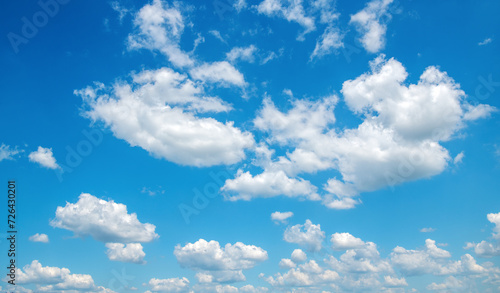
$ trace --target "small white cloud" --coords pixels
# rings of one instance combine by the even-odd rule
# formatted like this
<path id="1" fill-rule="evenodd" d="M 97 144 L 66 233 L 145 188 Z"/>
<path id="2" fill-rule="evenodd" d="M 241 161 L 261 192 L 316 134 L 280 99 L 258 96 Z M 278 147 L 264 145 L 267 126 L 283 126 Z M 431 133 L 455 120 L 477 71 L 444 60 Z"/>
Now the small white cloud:
<path id="1" fill-rule="evenodd" d="M 477 44 L 480 46 L 483 46 L 489 44 L 493 41 L 492 38 L 487 38 Z"/>
<path id="2" fill-rule="evenodd" d="M 51 169 L 59 169 L 60 167 L 57 163 L 55 157 L 54 159 L 53 153 L 51 148 L 44 148 L 40 146 L 36 149 L 38 150 L 29 154 L 29 161 L 37 163 L 44 167 Z"/>
<path id="3" fill-rule="evenodd" d="M 325 237 L 325 232 L 322 231 L 320 225 L 313 224 L 310 220 L 306 220 L 305 225 L 300 225 L 300 224 L 287 228 L 284 233 L 284 241 L 291 243 L 295 243 L 301 246 L 310 251 L 320 251 L 322 247 L 322 242 Z"/>
<path id="4" fill-rule="evenodd" d="M 219 40 L 224 43 L 227 43 L 224 39 L 219 31 L 215 30 L 210 30 L 209 33 Z"/>
<path id="5" fill-rule="evenodd" d="M 351 16 L 350 24 L 354 24 L 359 34 L 361 34 L 360 41 L 363 46 L 368 52 L 375 53 L 381 50 L 385 45 L 385 37 L 387 29 L 387 23 L 381 20 L 385 15 L 388 20 L 391 16 L 388 12 L 389 6 L 394 0 L 373 0 L 366 4 L 364 9 Z"/>
<path id="6" fill-rule="evenodd" d="M 130 263 L 143 264 L 145 263 L 144 258 L 146 254 L 143 251 L 143 246 L 139 243 L 130 243 L 126 244 L 118 243 L 106 243 L 106 246 L 108 249 L 106 253 L 109 259 L 113 261 L 127 262 Z"/>
<path id="7" fill-rule="evenodd" d="M 222 61 L 220 62 L 206 63 L 194 68 L 190 70 L 190 74 L 194 80 L 199 80 L 205 82 L 217 83 L 223 86 L 228 86 L 233 85 L 243 87 L 246 85 L 243 74 L 236 69 L 233 65 L 226 61 Z"/>
<path id="8" fill-rule="evenodd" d="M 35 242 L 49 243 L 49 239 L 48 235 L 44 234 L 41 234 L 37 233 L 29 237 L 29 240 Z"/>
<path id="9" fill-rule="evenodd" d="M 456 165 L 462 162 L 462 161 L 465 156 L 463 151 L 461 152 L 455 156 L 455 158 L 453 160 L 454 164 Z"/>
<path id="10" fill-rule="evenodd" d="M 5 145 L 3 142 L 0 146 L 0 162 L 4 160 L 14 160 L 14 156 L 20 153 L 21 151 L 18 150 L 16 146 L 13 150 L 9 145 Z"/>
<path id="11" fill-rule="evenodd" d="M 307 256 L 305 252 L 300 249 L 296 249 L 292 252 L 291 256 L 292 262 L 293 260 L 296 264 L 297 263 L 303 262 L 307 260 Z"/>
<path id="12" fill-rule="evenodd" d="M 279 262 L 279 267 L 283 269 L 288 269 L 295 268 L 296 266 L 296 264 L 290 259 L 281 259 L 280 264 Z"/>
<path id="13" fill-rule="evenodd" d="M 420 229 L 420 232 L 425 233 L 430 233 L 436 231 L 436 230 L 435 228 L 427 227 L 428 228 L 424 228 Z"/>
<path id="14" fill-rule="evenodd" d="M 271 218 L 272 220 L 277 222 L 286 223 L 288 219 L 294 215 L 293 212 L 281 212 L 277 211 L 271 214 Z"/>
<path id="15" fill-rule="evenodd" d="M 236 47 L 232 48 L 230 52 L 226 53 L 226 59 L 229 61 L 234 63 L 236 61 L 240 60 L 252 63 L 255 61 L 255 56 L 254 56 L 257 51 L 257 47 L 253 46 L 255 45 L 251 45 L 247 47 Z"/>
<path id="16" fill-rule="evenodd" d="M 152 278 L 148 284 L 153 292 L 172 292 L 185 293 L 190 292 L 189 287 L 190 281 L 186 278 L 180 278 L 160 279 Z"/>
<path id="17" fill-rule="evenodd" d="M 72 231 L 75 235 L 80 237 L 91 236 L 98 241 L 127 243 L 132 242 L 150 242 L 159 237 L 155 232 L 156 226 L 149 223 L 144 224 L 139 221 L 135 213 L 129 214 L 127 210 L 127 206 L 113 201 L 107 201 L 86 193 L 82 193 L 79 197 L 78 202 L 74 203 L 67 202 L 65 207 L 57 207 L 55 218 L 49 222 L 51 226 Z"/>
<path id="18" fill-rule="evenodd" d="M 360 239 L 355 237 L 349 233 L 334 233 L 331 237 L 332 248 L 335 250 L 346 250 L 360 248 L 364 246 L 365 242 Z"/>

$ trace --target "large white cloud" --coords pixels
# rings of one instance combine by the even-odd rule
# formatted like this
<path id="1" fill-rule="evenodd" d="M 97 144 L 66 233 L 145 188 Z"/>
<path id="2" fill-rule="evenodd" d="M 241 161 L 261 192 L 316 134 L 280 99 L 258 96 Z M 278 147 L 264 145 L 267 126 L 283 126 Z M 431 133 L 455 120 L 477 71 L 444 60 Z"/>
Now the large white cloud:
<path id="1" fill-rule="evenodd" d="M 351 15 L 350 23 L 354 25 L 361 36 L 359 40 L 363 46 L 368 52 L 375 53 L 384 48 L 385 44 L 385 37 L 387 29 L 387 21 L 391 16 L 388 11 L 389 7 L 393 0 L 373 0 L 366 4 L 365 8 L 353 15 Z"/>
<path id="2" fill-rule="evenodd" d="M 39 146 L 37 150 L 38 151 L 31 152 L 28 157 L 31 162 L 34 162 L 39 164 L 44 167 L 51 169 L 57 169 L 61 167 L 57 164 L 55 157 L 54 159 L 53 153 L 51 148 L 46 148 Z"/>
<path id="3" fill-rule="evenodd" d="M 218 98 L 204 96 L 202 90 L 184 75 L 175 72 L 167 67 L 154 71 L 146 71 L 133 75 L 133 82 L 129 84 L 115 84 L 112 89 L 108 91 L 101 85 L 94 88 L 88 88 L 75 92 L 81 96 L 89 109 L 84 114 L 94 121 L 101 121 L 112 130 L 113 134 L 118 138 L 126 140 L 131 146 L 139 146 L 154 155 L 182 165 L 203 166 L 208 166 L 220 164 L 233 164 L 245 158 L 245 149 L 253 146 L 253 135 L 234 127 L 232 122 L 222 123 L 212 118 L 206 117 L 197 117 L 196 112 L 221 112 L 230 110 L 232 107 Z"/>
<path id="4" fill-rule="evenodd" d="M 119 242 L 123 243 L 138 242 L 149 242 L 159 237 L 155 232 L 155 225 L 148 223 L 143 224 L 138 219 L 135 213 L 129 214 L 126 205 L 114 202 L 113 200 L 107 201 L 86 193 L 82 193 L 76 203 L 68 203 L 63 207 L 57 207 L 55 218 L 50 222 L 51 226 L 69 230 L 79 237 L 90 236 L 99 241 L 106 242 Z"/>
<path id="5" fill-rule="evenodd" d="M 142 245 L 139 243 L 130 243 L 126 244 L 118 243 L 106 243 L 106 246 L 108 249 L 106 253 L 109 259 L 113 261 L 117 261 L 135 263 L 141 264 L 145 263 L 144 259 L 145 255 Z"/>
<path id="6" fill-rule="evenodd" d="M 203 278 L 218 282 L 232 282 L 245 280 L 242 270 L 251 269 L 268 258 L 267 252 L 259 247 L 251 245 L 246 245 L 240 242 L 233 244 L 228 243 L 222 248 L 217 240 L 208 241 L 201 239 L 194 243 L 189 243 L 184 246 L 176 245 L 174 252 L 178 262 L 181 266 L 202 272 L 205 276 Z"/>
<path id="7" fill-rule="evenodd" d="M 320 251 L 322 247 L 322 242 L 325 237 L 325 232 L 321 230 L 320 224 L 316 225 L 309 220 L 307 220 L 303 225 L 299 224 L 294 226 L 289 227 L 285 230 L 283 239 L 287 242 L 291 243 L 295 243 L 301 246 L 310 251 Z"/>
<path id="8" fill-rule="evenodd" d="M 467 103 L 465 94 L 457 83 L 444 72 L 432 66 L 425 70 L 416 84 L 405 83 L 408 74 L 402 64 L 394 59 L 386 59 L 382 54 L 370 63 L 371 71 L 344 83 L 341 91 L 348 108 L 363 121 L 355 128 L 336 129 L 334 111 L 338 98 L 328 97 L 313 102 L 305 100 L 293 100 L 292 108 L 285 112 L 279 111 L 269 98 L 264 99 L 264 104 L 254 121 L 255 127 L 269 135 L 255 149 L 254 165 L 264 169 L 263 173 L 254 176 L 243 170 L 239 171 L 236 178 L 228 180 L 222 190 L 240 192 L 231 199 L 247 199 L 271 195 L 258 190 L 258 180 L 283 171 L 287 180 L 282 180 L 283 188 L 279 188 L 277 180 L 273 186 L 274 193 L 292 196 L 285 188 L 291 181 L 311 183 L 297 176 L 302 173 L 312 173 L 332 169 L 332 177 L 323 186 L 324 192 L 318 192 L 325 206 L 335 209 L 350 209 L 362 202 L 355 197 L 362 193 L 419 179 L 432 177 L 443 172 L 451 160 L 451 155 L 440 143 L 454 139 L 470 120 L 486 117 L 497 109 L 487 105 L 471 105 Z M 287 149 L 286 154 L 273 159 L 275 151 L 273 147 Z"/>

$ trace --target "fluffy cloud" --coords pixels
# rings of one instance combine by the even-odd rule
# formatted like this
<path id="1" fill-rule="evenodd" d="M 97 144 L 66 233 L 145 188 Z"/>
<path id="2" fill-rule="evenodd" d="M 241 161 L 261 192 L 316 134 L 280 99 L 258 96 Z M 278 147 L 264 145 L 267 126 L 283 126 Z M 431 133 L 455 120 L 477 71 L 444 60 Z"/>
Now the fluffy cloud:
<path id="1" fill-rule="evenodd" d="M 189 291 L 189 287 L 190 281 L 186 278 L 180 278 L 160 279 L 152 278 L 148 283 L 150 287 L 153 292 L 176 292 L 180 293 L 185 292 L 191 292 Z"/>
<path id="2" fill-rule="evenodd" d="M 8 145 L 5 145 L 3 142 L 0 146 L 0 162 L 4 160 L 14 160 L 14 156 L 20 153 L 21 151 L 18 150 L 16 146 L 16 148 L 12 148 Z"/>
<path id="3" fill-rule="evenodd" d="M 139 243 L 130 243 L 126 244 L 118 243 L 106 243 L 106 246 L 108 249 L 106 253 L 109 259 L 113 261 L 127 262 L 132 263 L 143 264 L 145 263 L 144 259 L 145 255 L 142 245 Z"/>
<path id="4" fill-rule="evenodd" d="M 55 157 L 54 159 L 53 153 L 51 148 L 44 148 L 40 146 L 39 146 L 37 150 L 29 154 L 29 161 L 37 163 L 44 167 L 51 169 L 57 169 L 61 167 L 57 164 Z"/>
<path id="5" fill-rule="evenodd" d="M 359 248 L 365 245 L 365 243 L 359 238 L 354 237 L 354 236 L 349 233 L 334 233 L 331 237 L 332 248 L 335 250 L 346 250 L 350 249 Z"/>
<path id="6" fill-rule="evenodd" d="M 291 243 L 295 243 L 305 248 L 310 251 L 320 251 L 322 247 L 322 242 L 325 237 L 325 233 L 321 229 L 320 225 L 313 224 L 310 220 L 306 220 L 306 222 L 302 225 L 300 224 L 287 228 L 284 233 L 284 241 Z"/>
<path id="7" fill-rule="evenodd" d="M 278 212 L 278 211 L 271 214 L 271 218 L 272 220 L 277 222 L 286 223 L 289 218 L 293 216 L 293 212 Z"/>
<path id="8" fill-rule="evenodd" d="M 289 178 L 283 171 L 271 172 L 264 172 L 253 177 L 249 172 L 238 171 L 235 179 L 228 179 L 222 189 L 225 193 L 226 191 L 225 198 L 232 201 L 241 200 L 249 200 L 260 197 L 265 198 L 273 197 L 283 195 L 289 197 L 296 197 L 307 198 L 313 200 L 318 200 L 319 198 L 316 192 L 316 187 L 314 186 L 308 181 L 301 179 Z M 231 195 L 231 193 L 235 193 L 235 195 Z"/>
<path id="9" fill-rule="evenodd" d="M 140 9 L 135 16 L 134 23 L 136 31 L 128 36 L 128 48 L 132 50 L 144 48 L 150 50 L 157 50 L 168 57 L 169 61 L 175 66 L 182 67 L 189 66 L 193 66 L 194 62 L 190 56 L 180 48 L 179 42 L 184 29 L 184 21 L 180 10 L 176 7 L 170 7 L 167 2 L 160 0 L 154 0 L 151 4 L 147 4 Z"/>
<path id="10" fill-rule="evenodd" d="M 154 155 L 182 165 L 203 166 L 208 166 L 220 164 L 233 164 L 245 158 L 244 149 L 253 146 L 253 136 L 249 133 L 234 127 L 232 122 L 222 123 L 212 118 L 198 118 L 195 112 L 223 112 L 232 109 L 229 105 L 218 98 L 203 96 L 203 90 L 185 76 L 167 68 L 163 68 L 155 71 L 146 71 L 133 75 L 133 84 L 115 84 L 111 90 L 105 89 L 103 85 L 99 85 L 94 88 L 88 88 L 74 92 L 82 97 L 89 109 L 85 112 L 85 116 L 95 121 L 102 121 L 113 133 L 118 138 L 126 140 L 131 146 L 139 146 Z"/>
<path id="11" fill-rule="evenodd" d="M 339 279 L 339 276 L 337 272 L 331 270 L 325 269 L 319 266 L 316 261 L 310 260 L 309 262 L 299 265 L 299 267 L 290 269 L 289 271 L 283 274 L 278 273 L 273 276 L 263 278 L 270 284 L 275 287 L 302 287 L 319 286 L 323 284 L 331 283 Z"/>
<path id="12" fill-rule="evenodd" d="M 296 249 L 292 252 L 291 257 L 292 261 L 293 261 L 296 263 L 304 262 L 307 258 L 307 256 L 305 252 L 300 249 Z"/>
<path id="13" fill-rule="evenodd" d="M 368 52 L 375 53 L 381 50 L 385 45 L 385 37 L 387 29 L 387 21 L 391 16 L 388 12 L 389 7 L 393 0 L 373 0 L 368 3 L 364 9 L 351 16 L 350 24 L 354 25 L 361 36 L 359 40 L 363 46 Z"/>
<path id="14" fill-rule="evenodd" d="M 50 222 L 51 226 L 69 230 L 79 237 L 83 237 L 88 235 L 99 241 L 106 242 L 122 242 L 126 243 L 133 242 L 149 242 L 159 237 L 155 232 L 155 226 L 148 223 L 144 224 L 139 221 L 135 213 L 128 214 L 127 206 L 113 201 L 107 201 L 82 192 L 77 203 L 68 203 L 63 207 L 57 207 L 55 218 Z"/>
<path id="15" fill-rule="evenodd" d="M 343 40 L 343 36 L 338 28 L 332 27 L 328 27 L 324 32 L 321 37 L 317 40 L 315 48 L 309 59 L 312 60 L 316 58 L 320 58 L 326 55 L 328 55 L 336 51 L 344 46 Z"/>
<path id="16" fill-rule="evenodd" d="M 500 213 L 491 213 L 487 215 L 487 220 L 495 225 L 493 229 L 492 237 L 495 241 L 494 242 L 484 241 L 484 240 L 479 243 L 467 243 L 466 249 L 474 248 L 474 252 L 478 255 L 476 256 L 489 258 L 495 256 L 500 256 Z"/>
<path id="17" fill-rule="evenodd" d="M 29 240 L 35 242 L 49 243 L 49 239 L 48 235 L 44 234 L 41 234 L 37 233 L 29 237 Z"/>
<path id="18" fill-rule="evenodd" d="M 341 178 L 331 178 L 323 185 L 322 204 L 333 209 L 350 209 L 361 203 L 356 197 L 361 193 L 433 176 L 442 173 L 451 160 L 449 153 L 440 143 L 451 140 L 465 127 L 469 117 L 476 119 L 487 117 L 495 108 L 483 105 L 472 106 L 465 101 L 465 94 L 457 83 L 444 72 L 432 66 L 425 70 L 416 84 L 404 84 L 408 74 L 402 64 L 394 59 L 386 60 L 383 54 L 370 63 L 371 71 L 344 83 L 341 91 L 348 108 L 364 120 L 356 127 L 340 130 L 334 129 L 335 117 L 333 112 L 338 99 L 334 96 L 321 99 L 314 102 L 303 100 L 293 100 L 292 108 L 285 112 L 279 111 L 269 98 L 264 98 L 264 104 L 254 121 L 256 128 L 268 134 L 266 143 L 260 143 L 255 150 L 256 157 L 252 163 L 265 171 L 261 175 L 252 176 L 249 172 L 239 171 L 235 180 L 228 180 L 223 189 L 241 193 L 233 198 L 246 199 L 262 196 L 262 191 L 249 192 L 259 187 L 256 179 L 267 178 L 274 174 L 284 173 L 286 180 L 274 181 L 273 191 L 291 196 L 285 189 L 275 185 L 282 183 L 284 188 L 292 182 L 308 182 L 297 176 L 302 173 L 313 173 L 321 170 L 335 170 L 341 173 Z M 274 145 L 293 150 L 273 160 Z M 314 185 L 306 190 L 314 190 Z M 481 114 L 468 115 L 474 112 Z"/>
<path id="19" fill-rule="evenodd" d="M 242 87 L 246 85 L 243 74 L 236 69 L 233 65 L 226 61 L 219 61 L 221 62 L 206 63 L 194 68 L 190 70 L 190 74 L 194 79 L 206 82 L 217 83 L 223 86 L 228 86 L 233 85 Z"/>
<path id="20" fill-rule="evenodd" d="M 204 275 L 202 279 L 219 282 L 232 282 L 245 280 L 242 270 L 251 269 L 261 262 L 267 260 L 268 256 L 266 251 L 259 247 L 251 245 L 246 245 L 240 242 L 233 244 L 226 244 L 224 248 L 220 247 L 219 242 L 213 240 L 208 242 L 203 238 L 194 243 L 189 243 L 184 246 L 176 245 L 174 252 L 178 262 L 181 266 L 202 272 Z"/>
<path id="21" fill-rule="evenodd" d="M 283 18 L 290 22 L 294 22 L 297 23 L 303 27 L 304 31 L 297 36 L 297 40 L 304 41 L 304 36 L 309 33 L 315 30 L 316 28 L 313 17 L 306 15 L 304 8 L 302 4 L 302 0 L 289 1 L 275 0 L 264 0 L 256 7 L 259 14 L 263 14 L 272 17 L 276 16 L 277 17 Z"/>
<path id="22" fill-rule="evenodd" d="M 255 58 L 255 54 L 257 50 L 257 48 L 253 45 L 251 45 L 247 47 L 235 47 L 231 49 L 231 51 L 226 54 L 226 59 L 230 61 L 230 62 L 234 62 L 239 60 L 246 61 L 252 63 L 254 62 Z"/>
<path id="23" fill-rule="evenodd" d="M 112 293 L 113 291 L 103 287 L 95 285 L 91 276 L 83 274 L 71 274 L 70 270 L 66 268 L 50 267 L 43 267 L 36 259 L 30 264 L 25 266 L 21 269 L 17 269 L 17 282 L 20 284 L 35 284 L 38 288 L 36 292 L 73 292 L 70 290 L 82 291 L 94 293 Z"/>

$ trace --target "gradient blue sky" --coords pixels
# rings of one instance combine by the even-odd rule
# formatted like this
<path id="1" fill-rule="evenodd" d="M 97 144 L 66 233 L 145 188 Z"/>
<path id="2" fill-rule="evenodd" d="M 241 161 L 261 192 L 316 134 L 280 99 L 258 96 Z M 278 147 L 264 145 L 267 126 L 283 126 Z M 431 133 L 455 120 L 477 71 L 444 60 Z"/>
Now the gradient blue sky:
<path id="1" fill-rule="evenodd" d="M 328 0 L 148 1 L 41 1 L 52 4 L 49 16 L 37 1 L 13 1 L 1 3 L 0 80 L 0 176 L 3 182 L 14 178 L 17 182 L 18 286 L 14 288 L 1 284 L 2 292 L 370 292 L 498 292 L 500 288 L 500 201 L 498 196 L 500 168 L 499 102 L 500 76 L 498 1 L 332 1 Z M 27 36 L 25 20 L 39 25 Z M 7 251 L 4 227 L 0 247 Z M 7 263 L 6 253 L 1 252 L 2 265 Z M 0 214 L 6 219 L 6 206 Z"/>

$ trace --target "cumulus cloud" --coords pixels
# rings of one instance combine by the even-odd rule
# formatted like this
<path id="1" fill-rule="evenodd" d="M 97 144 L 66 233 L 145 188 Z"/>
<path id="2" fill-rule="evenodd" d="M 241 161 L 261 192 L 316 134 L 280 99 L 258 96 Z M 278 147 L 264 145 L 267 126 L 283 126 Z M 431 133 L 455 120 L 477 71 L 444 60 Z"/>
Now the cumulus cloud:
<path id="1" fill-rule="evenodd" d="M 382 55 L 370 62 L 371 72 L 344 82 L 341 92 L 348 108 L 363 120 L 356 128 L 336 129 L 334 110 L 339 97 L 329 96 L 314 101 L 304 100 L 293 100 L 291 108 L 285 112 L 279 111 L 269 97 L 264 98 L 263 106 L 254 120 L 255 128 L 269 135 L 254 149 L 255 157 L 252 164 L 264 170 L 261 174 L 253 175 L 249 171 L 239 170 L 235 179 L 229 179 L 222 190 L 236 192 L 230 199 L 250 199 L 256 197 L 268 197 L 282 195 L 313 200 L 321 199 L 324 205 L 333 209 L 350 209 L 361 203 L 357 196 L 361 193 L 437 175 L 444 171 L 452 160 L 448 151 L 440 143 L 456 138 L 471 119 L 486 118 L 496 108 L 489 106 L 468 104 L 465 99 L 466 95 L 455 81 L 444 72 L 433 66 L 428 67 L 421 75 L 419 81 L 414 84 L 405 83 L 408 74 L 404 66 L 393 58 L 388 60 Z M 334 175 L 323 186 L 323 192 L 318 192 L 315 185 L 297 175 L 332 170 Z M 275 148 L 286 148 L 286 154 L 274 158 Z"/>
<path id="2" fill-rule="evenodd" d="M 218 282 L 232 282 L 245 280 L 245 277 L 241 271 L 251 269 L 268 258 L 267 252 L 259 247 L 251 245 L 246 245 L 240 242 L 233 244 L 228 243 L 222 248 L 217 240 L 208 241 L 201 239 L 194 243 L 189 243 L 184 246 L 178 245 L 175 247 L 174 254 L 179 264 L 183 267 L 195 270 L 201 272 L 205 275 L 204 278 Z"/>
<path id="3" fill-rule="evenodd" d="M 317 41 L 314 49 L 310 57 L 310 61 L 316 58 L 320 58 L 324 56 L 336 52 L 340 48 L 344 46 L 343 40 L 343 36 L 339 29 L 334 27 L 328 27 Z"/>
<path id="4" fill-rule="evenodd" d="M 363 46 L 368 52 L 375 53 L 384 48 L 385 44 L 385 37 L 387 29 L 387 22 L 391 17 L 389 10 L 390 5 L 394 0 L 371 0 L 365 7 L 365 8 L 353 15 L 351 15 L 350 24 L 354 25 L 361 36 L 359 40 Z"/>
<path id="5" fill-rule="evenodd" d="M 106 242 L 118 242 L 122 243 L 139 242 L 150 242 L 159 237 L 155 232 L 156 226 L 149 223 L 144 224 L 139 221 L 135 213 L 129 214 L 126 205 L 114 202 L 113 200 L 107 201 L 86 193 L 82 193 L 76 203 L 71 203 L 67 202 L 65 207 L 57 207 L 55 218 L 50 223 L 51 226 L 72 231 L 78 237 L 90 236 L 99 241 Z"/>
<path id="6" fill-rule="evenodd" d="M 47 234 L 41 234 L 37 233 L 29 237 L 29 240 L 34 242 L 38 242 L 47 243 L 49 242 L 49 238 Z"/>
<path id="7" fill-rule="evenodd" d="M 325 232 L 322 231 L 320 225 L 313 224 L 310 220 L 306 220 L 306 221 L 303 225 L 299 224 L 288 228 L 285 230 L 283 239 L 287 242 L 291 243 L 295 243 L 301 246 L 310 251 L 320 251 L 322 247 L 322 242 L 325 237 Z"/>
<path id="8" fill-rule="evenodd" d="M 286 223 L 288 219 L 292 217 L 294 215 L 293 212 L 281 212 L 277 211 L 271 214 L 271 219 L 276 222 Z"/>
<path id="9" fill-rule="evenodd" d="M 113 291 L 103 287 L 94 285 L 94 281 L 90 275 L 82 274 L 71 274 L 70 270 L 66 268 L 50 267 L 44 267 L 38 260 L 33 260 L 31 264 L 25 266 L 21 269 L 17 269 L 17 283 L 22 284 L 34 284 L 38 287 L 37 292 L 71 292 L 71 290 L 88 292 L 93 293 L 112 293 Z"/>
<path id="10" fill-rule="evenodd" d="M 493 229 L 492 237 L 494 241 L 490 242 L 484 240 L 478 243 L 467 243 L 465 249 L 469 249 L 473 248 L 477 256 L 481 257 L 490 258 L 494 256 L 500 256 L 500 213 L 491 213 L 487 215 L 487 220 L 495 225 Z"/>
<path id="11" fill-rule="evenodd" d="M 346 250 L 350 249 L 359 248 L 365 245 L 365 243 L 359 238 L 354 237 L 354 236 L 349 233 L 334 233 L 331 237 L 332 248 L 335 250 Z"/>
<path id="12" fill-rule="evenodd" d="M 187 77 L 168 68 L 163 68 L 153 71 L 146 70 L 132 76 L 133 80 L 131 84 L 115 84 L 111 89 L 107 89 L 102 85 L 74 92 L 81 96 L 88 108 L 84 115 L 94 121 L 102 121 L 106 127 L 110 128 L 115 137 L 126 140 L 131 146 L 139 146 L 154 155 L 182 165 L 207 166 L 222 164 L 233 164 L 245 158 L 245 149 L 253 146 L 253 135 L 234 127 L 232 122 L 222 123 L 212 118 L 207 117 L 201 118 L 196 116 L 196 112 L 223 112 L 231 110 L 231 106 L 218 98 L 204 95 L 203 90 Z"/>
<path id="13" fill-rule="evenodd" d="M 152 4 L 146 4 L 136 13 L 134 21 L 135 32 L 129 35 L 128 40 L 128 46 L 129 50 L 135 50 L 143 48 L 150 50 L 156 50 L 164 54 L 173 65 L 179 67 L 194 66 L 194 61 L 190 56 L 180 48 L 179 42 L 185 27 L 183 17 L 180 10 L 176 7 L 171 7 L 166 1 L 160 0 L 153 0 Z"/>
<path id="14" fill-rule="evenodd" d="M 300 249 L 296 249 L 292 252 L 291 256 L 291 260 L 296 263 L 304 262 L 307 258 L 307 256 L 305 252 Z"/>
<path id="15" fill-rule="evenodd" d="M 184 277 L 185 278 L 180 278 L 160 279 L 152 278 L 148 283 L 150 289 L 154 292 L 176 292 L 181 293 L 186 292 L 190 292 L 189 287 L 190 283 L 188 279 Z"/>
<path id="16" fill-rule="evenodd" d="M 106 243 L 106 246 L 108 249 L 106 253 L 109 259 L 113 261 L 127 262 L 132 263 L 143 264 L 145 263 L 144 259 L 145 255 L 142 245 L 139 243 L 130 243 L 126 244 L 118 243 Z"/>
<path id="17" fill-rule="evenodd" d="M 57 163 L 55 157 L 54 159 L 53 153 L 51 148 L 44 148 L 40 146 L 39 146 L 37 150 L 38 151 L 31 152 L 28 157 L 31 162 L 37 163 L 46 168 L 51 169 L 59 169 L 60 167 Z"/>

